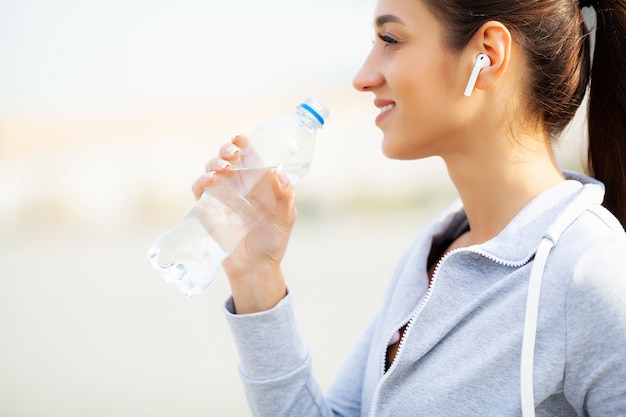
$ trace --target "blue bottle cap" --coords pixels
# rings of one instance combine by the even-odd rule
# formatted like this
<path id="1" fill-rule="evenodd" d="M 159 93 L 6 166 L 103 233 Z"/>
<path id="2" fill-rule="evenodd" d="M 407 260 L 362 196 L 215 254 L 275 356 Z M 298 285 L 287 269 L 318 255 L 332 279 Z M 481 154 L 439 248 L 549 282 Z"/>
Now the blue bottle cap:
<path id="1" fill-rule="evenodd" d="M 308 111 L 319 121 L 321 125 L 324 125 L 325 122 L 323 117 L 318 114 L 312 107 L 305 103 L 301 103 L 300 106 L 301 107 Z"/>

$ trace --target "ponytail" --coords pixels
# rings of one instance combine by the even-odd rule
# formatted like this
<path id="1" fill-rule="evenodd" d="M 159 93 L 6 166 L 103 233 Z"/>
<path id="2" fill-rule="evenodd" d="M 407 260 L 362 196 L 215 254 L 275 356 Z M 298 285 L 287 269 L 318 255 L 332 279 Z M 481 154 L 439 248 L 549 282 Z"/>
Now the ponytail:
<path id="1" fill-rule="evenodd" d="M 588 167 L 589 173 L 606 185 L 605 205 L 626 227 L 626 0 L 595 0 L 593 4 L 597 17 L 595 49 L 591 73 L 588 130 L 589 134 Z"/>

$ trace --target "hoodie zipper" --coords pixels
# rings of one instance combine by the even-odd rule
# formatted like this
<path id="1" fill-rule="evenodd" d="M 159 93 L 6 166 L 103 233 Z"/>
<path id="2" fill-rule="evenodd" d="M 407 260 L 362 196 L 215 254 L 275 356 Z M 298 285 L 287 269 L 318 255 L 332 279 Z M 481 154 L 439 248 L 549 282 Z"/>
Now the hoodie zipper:
<path id="1" fill-rule="evenodd" d="M 399 340 L 399 345 L 394 358 L 387 371 L 385 373 L 386 355 L 386 351 L 383 353 L 380 365 L 381 372 L 385 372 L 384 373 L 375 390 L 372 403 L 370 409 L 369 416 L 374 417 L 374 413 L 378 403 L 378 400 L 382 387 L 391 373 L 397 365 L 397 360 L 403 348 L 406 335 L 417 317 L 427 303 L 435 283 L 436 268 L 428 288 L 422 300 L 406 324 L 406 327 Z M 387 340 L 390 341 L 392 337 L 391 335 Z"/>
<path id="2" fill-rule="evenodd" d="M 434 286 L 435 286 L 440 268 L 443 263 L 452 256 L 464 252 L 477 254 L 495 263 L 508 267 L 513 267 L 517 268 L 522 266 L 529 262 L 536 250 L 526 259 L 516 262 L 510 262 L 494 257 L 483 251 L 476 249 L 468 248 L 458 248 L 448 252 L 439 259 L 433 271 L 433 275 L 425 294 L 418 306 L 412 314 L 400 339 L 398 348 L 391 364 L 385 373 L 386 351 L 384 352 L 381 363 L 381 369 L 384 373 L 375 390 L 372 403 L 370 408 L 369 417 L 374 417 L 374 412 L 377 406 L 381 389 L 397 365 L 398 359 L 403 349 L 406 337 L 412 326 L 415 321 L 428 302 L 432 294 Z M 386 341 L 390 341 L 393 335 L 390 335 Z"/>

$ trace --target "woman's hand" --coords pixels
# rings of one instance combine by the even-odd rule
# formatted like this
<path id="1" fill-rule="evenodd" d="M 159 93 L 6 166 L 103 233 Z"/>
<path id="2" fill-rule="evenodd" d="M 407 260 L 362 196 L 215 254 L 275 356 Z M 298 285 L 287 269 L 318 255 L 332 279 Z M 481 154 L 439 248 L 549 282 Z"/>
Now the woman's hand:
<path id="1" fill-rule="evenodd" d="M 272 308 L 286 295 L 286 286 L 280 265 L 286 250 L 291 232 L 297 216 L 295 205 L 295 191 L 285 172 L 280 170 L 272 170 L 260 181 L 268 181 L 270 185 L 264 192 L 271 188 L 270 214 L 251 230 L 222 264 L 229 279 L 237 314 L 244 314 L 262 311 Z M 204 191 L 216 183 L 220 177 L 228 177 L 232 167 L 240 166 L 243 151 L 247 146 L 247 137 L 238 134 L 231 141 L 220 148 L 218 157 L 212 159 L 205 165 L 206 172 L 193 183 L 192 188 L 195 198 L 199 199 Z"/>

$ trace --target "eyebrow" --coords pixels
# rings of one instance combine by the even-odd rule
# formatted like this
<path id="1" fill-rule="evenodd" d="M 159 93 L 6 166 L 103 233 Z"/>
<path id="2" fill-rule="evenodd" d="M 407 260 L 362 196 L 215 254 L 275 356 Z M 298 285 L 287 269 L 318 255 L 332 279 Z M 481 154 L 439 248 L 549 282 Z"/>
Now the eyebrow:
<path id="1" fill-rule="evenodd" d="M 376 27 L 378 27 L 382 26 L 387 23 L 397 23 L 404 24 L 404 22 L 398 17 L 394 15 L 388 14 L 386 15 L 382 15 L 377 17 L 375 21 Z"/>

